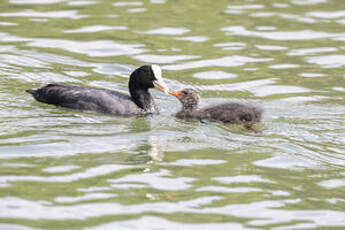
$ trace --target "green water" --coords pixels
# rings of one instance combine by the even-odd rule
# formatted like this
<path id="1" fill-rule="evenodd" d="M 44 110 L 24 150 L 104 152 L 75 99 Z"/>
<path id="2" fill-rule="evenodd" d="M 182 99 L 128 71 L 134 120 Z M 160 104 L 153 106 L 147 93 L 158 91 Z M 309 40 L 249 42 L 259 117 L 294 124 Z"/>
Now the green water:
<path id="1" fill-rule="evenodd" d="M 116 1 L 104 0 L 1 0 L 0 7 L 0 230 L 65 229 L 105 230 L 110 229 L 261 229 L 343 229 L 345 225 L 345 128 L 345 5 L 342 0 L 242 0 L 235 1 L 187 0 Z M 23 90 L 54 82 L 104 88 L 126 92 L 128 76 L 133 69 L 147 63 L 161 65 L 166 84 L 173 90 L 192 86 L 200 92 L 202 106 L 229 101 L 241 101 L 259 105 L 265 109 L 263 122 L 255 126 L 263 132 L 260 136 L 241 127 L 194 121 L 181 121 L 172 116 L 181 108 L 177 100 L 156 90 L 151 91 L 162 113 L 158 116 L 126 118 L 66 109 L 36 102 Z"/>

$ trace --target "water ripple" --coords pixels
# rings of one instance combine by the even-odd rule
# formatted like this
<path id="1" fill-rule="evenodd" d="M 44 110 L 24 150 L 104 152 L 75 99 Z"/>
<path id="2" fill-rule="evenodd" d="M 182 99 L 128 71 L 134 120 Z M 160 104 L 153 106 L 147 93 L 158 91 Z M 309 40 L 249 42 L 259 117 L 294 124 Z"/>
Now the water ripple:
<path id="1" fill-rule="evenodd" d="M 196 179 L 192 178 L 183 177 L 175 178 L 171 178 L 167 177 L 171 175 L 168 170 L 162 170 L 159 172 L 147 173 L 136 175 L 128 175 L 124 177 L 117 179 L 112 179 L 107 182 L 114 183 L 115 186 L 122 183 L 126 183 L 137 184 L 144 183 L 148 185 L 148 187 L 154 188 L 156 189 L 174 191 L 179 190 L 183 190 L 188 188 L 192 185 L 187 184 L 190 182 L 194 181 Z"/>
<path id="2" fill-rule="evenodd" d="M 10 0 L 9 3 L 14 4 L 22 4 L 20 5 L 27 4 L 54 4 L 66 1 L 67 0 L 47 0 L 43 1 L 37 0 Z"/>
<path id="3" fill-rule="evenodd" d="M 115 26 L 97 25 L 92 25 L 94 26 L 81 27 L 83 28 L 69 30 L 65 30 L 64 33 L 90 33 L 103 31 L 116 30 L 125 30 L 128 28 L 124 26 Z"/>
<path id="4" fill-rule="evenodd" d="M 185 60 L 194 59 L 200 58 L 200 56 L 184 55 L 156 55 L 148 54 L 145 54 L 141 55 L 137 55 L 132 57 L 143 62 L 152 63 L 156 63 L 160 64 L 167 63 L 173 63 L 179 61 Z"/>
<path id="5" fill-rule="evenodd" d="M 55 202 L 60 203 L 75 203 L 83 201 L 98 200 L 111 198 L 117 196 L 116 194 L 104 193 L 90 193 L 81 196 L 73 197 L 56 197 L 54 200 Z"/>
<path id="6" fill-rule="evenodd" d="M 145 33 L 148 34 L 153 34 L 170 35 L 181 35 L 186 33 L 190 31 L 189 29 L 184 28 L 166 27 L 162 27 L 160 28 L 154 29 L 146 31 Z"/>
<path id="7" fill-rule="evenodd" d="M 234 56 L 223 57 L 223 58 L 203 60 L 191 62 L 186 62 L 181 64 L 171 65 L 167 65 L 163 66 L 164 69 L 171 70 L 181 70 L 198 68 L 213 67 L 229 67 L 245 65 L 246 63 L 257 62 L 265 62 L 273 60 L 269 58 L 253 58 L 241 56 L 234 55 Z"/>
<path id="8" fill-rule="evenodd" d="M 83 179 L 97 177 L 97 176 L 101 176 L 119 171 L 124 169 L 133 168 L 132 166 L 120 165 L 103 165 L 94 168 L 90 168 L 86 170 L 83 172 L 74 173 L 69 175 L 53 176 L 45 176 L 47 177 L 41 176 L 4 176 L 0 177 L 0 182 L 4 183 L 8 182 L 25 181 L 49 182 L 54 183 L 62 183 L 71 182 Z"/>
<path id="9" fill-rule="evenodd" d="M 58 11 L 43 12 L 39 12 L 32 10 L 24 10 L 26 11 L 18 12 L 4 13 L 0 13 L 0 17 L 28 17 L 33 18 L 37 17 L 42 18 L 40 17 L 49 18 L 62 18 L 77 19 L 81 19 L 87 17 L 86 15 L 79 15 L 77 11 L 72 10 Z"/>
<path id="10" fill-rule="evenodd" d="M 171 221 L 161 218 L 153 216 L 145 216 L 138 219 L 125 221 L 115 222 L 103 224 L 95 227 L 86 228 L 85 230 L 111 230 L 115 228 L 121 230 L 130 230 L 134 228 L 138 230 L 153 229 L 160 229 L 163 225 L 165 230 L 170 230 L 183 229 L 185 228 L 191 230 L 207 230 L 211 228 L 220 229 L 228 229 L 228 228 L 241 230 L 254 229 L 245 227 L 241 224 L 235 223 L 202 223 L 198 224 L 188 223 L 180 223 Z M 28 229 L 22 229 L 25 230 L 30 230 Z"/>
<path id="11" fill-rule="evenodd" d="M 327 0 L 291 0 L 291 3 L 298 5 L 313 5 L 327 2 Z"/>
<path id="12" fill-rule="evenodd" d="M 143 2 L 141 2 L 137 1 L 137 2 L 132 1 L 128 1 L 126 2 L 117 2 L 113 3 L 113 6 L 121 7 L 126 6 L 139 6 L 143 5 Z"/>
<path id="13" fill-rule="evenodd" d="M 345 154 L 343 146 L 345 141 L 344 72 L 344 8 L 332 0 L 238 1 L 220 0 L 211 4 L 206 1 L 189 0 L 181 4 L 164 0 L 137 1 L 57 0 L 4 0 L 0 18 L 0 109 L 0 223 L 0 229 L 74 229 L 148 229 L 153 228 L 176 229 L 283 229 L 344 227 L 343 199 Z M 44 83 L 57 82 L 110 89 L 128 94 L 127 80 L 130 73 L 144 63 L 162 63 L 165 82 L 173 89 L 188 87 L 197 89 L 201 96 L 200 107 L 229 102 L 249 103 L 264 108 L 263 122 L 254 125 L 261 133 L 254 133 L 241 126 L 204 121 L 178 119 L 173 115 L 182 108 L 177 99 L 154 90 L 150 91 L 161 111 L 161 115 L 142 117 L 120 117 L 68 109 L 37 102 L 24 90 L 38 87 Z"/>
<path id="14" fill-rule="evenodd" d="M 85 54 L 91 57 L 102 57 L 113 56 L 126 55 L 139 54 L 147 51 L 141 47 L 145 46 L 142 44 L 123 44 L 105 40 L 89 41 L 82 42 L 80 41 L 65 40 L 49 39 L 32 39 L 27 45 L 32 47 L 51 48 L 56 48 L 63 49 L 70 52 Z"/>
<path id="15" fill-rule="evenodd" d="M 278 40 L 282 41 L 293 40 L 308 40 L 313 39 L 332 38 L 336 39 L 343 38 L 345 37 L 345 33 L 331 33 L 308 30 L 295 31 L 281 32 L 276 31 L 270 32 L 264 31 L 266 32 L 260 31 L 261 32 L 255 31 L 251 31 L 246 29 L 242 26 L 231 26 L 227 27 L 223 27 L 221 30 L 227 33 L 225 34 L 231 36 L 233 35 L 248 36 L 258 37 L 271 40 Z"/>
<path id="16" fill-rule="evenodd" d="M 334 11 L 330 12 L 308 12 L 307 15 L 309 16 L 325 19 L 335 19 L 345 17 L 345 11 Z"/>
<path id="17" fill-rule="evenodd" d="M 239 175 L 241 176 L 225 177 L 216 177 L 212 179 L 214 180 L 225 184 L 238 183 L 250 183 L 254 182 L 265 183 L 274 183 L 276 182 L 259 177 L 261 176 L 255 175 Z"/>
<path id="18" fill-rule="evenodd" d="M 245 187 L 239 187 L 231 188 L 219 186 L 209 186 L 205 187 L 202 187 L 197 189 L 196 191 L 201 192 L 206 192 L 204 191 L 210 192 L 227 193 L 245 193 L 258 192 L 262 192 L 263 190 L 259 188 Z"/>
<path id="19" fill-rule="evenodd" d="M 345 55 L 328 55 L 324 56 L 320 56 L 310 57 L 306 57 L 307 61 L 307 62 L 320 65 L 323 68 L 338 68 L 344 66 L 345 64 L 343 61 L 345 57 Z"/>
<path id="20" fill-rule="evenodd" d="M 311 55 L 319 53 L 328 52 L 334 52 L 338 50 L 337 48 L 333 47 L 319 47 L 317 48 L 301 49 L 297 49 L 291 50 L 288 54 L 288 55 L 293 56 L 300 56 Z"/>
<path id="21" fill-rule="evenodd" d="M 206 71 L 204 72 L 200 72 L 193 75 L 193 77 L 200 79 L 230 79 L 235 78 L 238 76 L 235 74 L 229 73 L 221 71 Z"/>
<path id="22" fill-rule="evenodd" d="M 68 1 L 68 5 L 73 6 L 82 6 L 96 4 L 97 2 L 97 1 L 81 0 L 77 0 L 75 1 Z"/>

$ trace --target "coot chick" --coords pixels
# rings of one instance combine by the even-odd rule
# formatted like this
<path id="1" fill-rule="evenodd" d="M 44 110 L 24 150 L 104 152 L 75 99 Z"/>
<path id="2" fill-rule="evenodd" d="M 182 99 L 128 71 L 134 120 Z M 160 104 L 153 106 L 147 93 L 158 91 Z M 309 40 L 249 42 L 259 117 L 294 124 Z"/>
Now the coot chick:
<path id="1" fill-rule="evenodd" d="M 129 84 L 128 84 L 130 95 L 123 94 L 115 91 L 104 89 L 83 87 L 70 85 L 50 84 L 37 89 L 30 89 L 25 91 L 31 94 L 37 101 L 41 102 L 74 109 L 93 111 L 118 115 L 135 115 L 158 114 L 159 111 L 148 89 L 155 87 L 164 93 L 168 93 L 168 88 L 162 79 L 162 75 L 161 68 L 156 65 L 144 65 L 132 72 L 129 79 Z"/>
<path id="2" fill-rule="evenodd" d="M 254 106 L 232 102 L 228 103 L 221 104 L 200 109 L 198 108 L 199 98 L 198 94 L 195 90 L 191 89 L 184 89 L 179 91 L 169 92 L 169 94 L 177 97 L 182 105 L 182 110 L 177 113 L 176 117 L 183 119 L 196 118 L 196 119 L 212 121 L 219 121 L 224 123 L 228 123 L 242 125 L 248 129 L 252 130 L 256 132 L 258 131 L 253 127 L 253 124 L 260 121 L 262 117 L 262 109 Z"/>

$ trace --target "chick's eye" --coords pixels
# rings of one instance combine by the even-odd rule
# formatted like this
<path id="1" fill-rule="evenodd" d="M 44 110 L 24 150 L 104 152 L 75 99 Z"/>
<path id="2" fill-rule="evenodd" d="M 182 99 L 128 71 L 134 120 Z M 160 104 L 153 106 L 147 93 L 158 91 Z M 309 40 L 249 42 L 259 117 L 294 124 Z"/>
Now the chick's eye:
<path id="1" fill-rule="evenodd" d="M 182 93 L 185 95 L 189 94 L 185 91 Z"/>

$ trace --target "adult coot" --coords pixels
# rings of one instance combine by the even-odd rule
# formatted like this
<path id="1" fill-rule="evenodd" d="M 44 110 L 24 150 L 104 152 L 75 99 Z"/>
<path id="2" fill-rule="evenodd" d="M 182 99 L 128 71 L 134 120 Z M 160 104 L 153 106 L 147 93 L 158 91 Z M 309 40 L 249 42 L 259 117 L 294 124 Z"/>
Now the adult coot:
<path id="1" fill-rule="evenodd" d="M 169 94 L 177 97 L 182 105 L 182 110 L 177 113 L 176 117 L 183 119 L 194 118 L 202 120 L 219 121 L 225 123 L 237 124 L 242 125 L 247 128 L 256 132 L 258 131 L 253 127 L 253 124 L 260 121 L 262 117 L 262 109 L 254 106 L 243 104 L 231 102 L 208 107 L 201 109 L 198 108 L 199 97 L 197 92 L 192 89 L 184 89 L 179 91 L 169 92 Z"/>
<path id="2" fill-rule="evenodd" d="M 144 65 L 132 72 L 129 79 L 129 84 L 128 84 L 130 95 L 123 94 L 115 91 L 104 89 L 82 87 L 78 86 L 54 84 L 49 84 L 40 88 L 25 90 L 32 95 L 37 101 L 69 108 L 121 115 L 135 115 L 158 114 L 159 111 L 148 89 L 155 87 L 165 93 L 168 93 L 168 88 L 162 79 L 162 75 L 161 68 L 156 65 Z"/>

